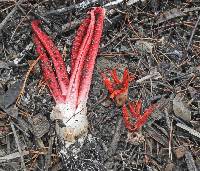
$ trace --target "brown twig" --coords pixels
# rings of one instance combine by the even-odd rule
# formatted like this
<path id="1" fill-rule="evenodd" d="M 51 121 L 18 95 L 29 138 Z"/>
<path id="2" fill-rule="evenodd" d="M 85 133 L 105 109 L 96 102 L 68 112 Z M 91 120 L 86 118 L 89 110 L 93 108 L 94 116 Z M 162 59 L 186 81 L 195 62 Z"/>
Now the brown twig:
<path id="1" fill-rule="evenodd" d="M 18 97 L 16 103 L 17 104 L 19 105 L 21 100 L 22 95 L 23 96 L 26 83 L 31 71 L 32 71 L 34 67 L 38 62 L 40 60 L 39 56 L 32 64 L 29 68 L 25 76 L 24 81 L 24 82 L 21 89 Z"/>

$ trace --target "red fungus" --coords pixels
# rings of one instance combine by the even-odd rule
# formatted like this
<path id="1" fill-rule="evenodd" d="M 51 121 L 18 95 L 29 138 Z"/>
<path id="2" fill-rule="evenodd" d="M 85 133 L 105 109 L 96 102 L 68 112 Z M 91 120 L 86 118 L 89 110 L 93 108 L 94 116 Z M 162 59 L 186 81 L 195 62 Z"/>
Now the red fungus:
<path id="1" fill-rule="evenodd" d="M 125 104 L 123 105 L 122 110 L 124 122 L 127 129 L 132 132 L 137 130 L 143 126 L 146 122 L 148 118 L 152 113 L 155 109 L 157 105 L 155 104 L 151 105 L 146 109 L 145 110 L 143 114 L 141 114 L 142 104 L 142 100 L 139 100 L 135 103 L 130 103 L 128 104 L 131 116 L 130 116 L 127 108 Z M 131 119 L 134 118 L 136 119 L 135 123 L 132 123 Z"/>
<path id="2" fill-rule="evenodd" d="M 113 69 L 111 72 L 111 76 L 113 80 L 113 82 L 103 73 L 101 73 L 102 77 L 103 77 L 103 81 L 107 89 L 110 94 L 110 98 L 116 101 L 117 106 L 122 106 L 126 102 L 128 95 L 129 82 L 133 80 L 135 78 L 130 76 L 127 67 L 124 71 L 122 80 L 119 80 L 118 76 L 117 75 L 116 69 Z"/>
<path id="3" fill-rule="evenodd" d="M 67 93 L 67 87 L 69 83 L 68 75 L 66 69 L 65 64 L 59 51 L 49 36 L 44 33 L 39 27 L 39 24 L 42 22 L 39 20 L 36 20 L 32 21 L 32 28 L 34 33 L 37 38 L 41 43 L 43 47 L 52 59 L 54 66 L 56 70 L 56 75 L 58 79 L 59 84 L 63 95 L 66 95 Z"/>
<path id="4" fill-rule="evenodd" d="M 129 82 L 133 80 L 134 80 L 134 76 L 130 76 L 127 67 L 124 71 L 122 80 L 119 79 L 117 75 L 116 69 L 113 69 L 111 72 L 111 76 L 113 80 L 113 82 L 103 73 L 101 73 L 102 77 L 103 77 L 103 81 L 107 89 L 110 94 L 110 98 L 116 101 L 117 106 L 123 106 L 122 109 L 123 118 L 125 125 L 128 130 L 132 132 L 137 130 L 145 124 L 147 120 L 150 115 L 155 109 L 156 105 L 152 105 L 147 108 L 144 112 L 145 113 L 141 114 L 142 104 L 142 100 L 139 100 L 135 103 L 128 103 L 129 111 L 128 110 L 125 103 L 126 103 L 128 96 L 128 92 Z M 136 122 L 134 123 L 131 122 L 132 118 L 136 118 Z M 130 115 L 129 113 L 130 110 Z"/>
<path id="5" fill-rule="evenodd" d="M 65 99 L 66 98 L 62 95 L 60 87 L 57 81 L 56 76 L 53 70 L 50 62 L 47 56 L 43 46 L 36 35 L 33 35 L 33 40 L 36 46 L 36 50 L 39 55 L 39 59 L 40 58 L 42 62 L 41 61 L 41 66 L 44 78 L 46 83 L 50 90 L 53 97 L 57 104 L 58 103 L 64 103 Z"/>
<path id="6" fill-rule="evenodd" d="M 65 127 L 57 126 L 57 131 L 61 138 L 68 142 L 68 146 L 69 145 L 74 142 L 76 137 L 82 137 L 87 131 L 88 126 L 86 105 L 91 82 L 93 70 L 103 28 L 103 22 L 105 14 L 105 10 L 100 7 L 95 7 L 89 12 L 89 16 L 85 19 L 84 19 L 77 32 L 74 41 L 71 52 L 71 73 L 69 79 L 65 66 L 65 64 L 58 50 L 51 39 L 38 27 L 40 21 L 36 20 L 32 22 L 32 26 L 34 34 L 33 39 L 36 46 L 36 50 L 40 57 L 42 62 L 42 67 L 43 75 L 50 90 L 56 102 L 56 106 L 55 106 L 53 111 L 51 117 L 55 119 L 61 119 L 65 125 Z M 51 57 L 55 70 L 55 74 L 51 65 L 48 57 Z"/>
<path id="7" fill-rule="evenodd" d="M 88 53 L 84 62 L 84 66 L 83 70 L 81 74 L 81 79 L 82 81 L 80 87 L 78 103 L 79 103 L 85 99 L 88 95 L 90 87 L 92 77 L 95 61 L 97 55 L 98 49 L 98 47 L 100 43 L 100 39 L 102 34 L 103 28 L 103 24 L 105 12 L 103 8 L 95 8 L 94 13 L 95 14 L 97 18 L 95 22 L 94 32 L 93 35 L 89 49 Z"/>

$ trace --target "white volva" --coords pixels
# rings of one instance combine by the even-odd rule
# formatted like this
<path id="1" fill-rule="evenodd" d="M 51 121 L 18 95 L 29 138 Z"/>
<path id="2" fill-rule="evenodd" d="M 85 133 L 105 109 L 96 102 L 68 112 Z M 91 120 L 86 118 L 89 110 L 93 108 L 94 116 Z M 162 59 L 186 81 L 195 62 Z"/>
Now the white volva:
<path id="1" fill-rule="evenodd" d="M 58 135 L 62 140 L 64 137 L 64 140 L 66 144 L 66 146 L 68 146 L 72 144 L 76 141 L 77 137 L 79 139 L 83 138 L 87 135 L 88 129 L 88 122 L 86 114 L 87 114 L 87 110 L 86 103 L 79 104 L 76 110 L 77 111 L 73 111 L 68 104 L 57 104 L 54 108 L 51 114 L 51 119 L 53 120 L 57 119 L 62 120 L 63 125 L 64 123 L 63 127 L 59 126 L 59 124 L 56 124 L 56 130 Z"/>

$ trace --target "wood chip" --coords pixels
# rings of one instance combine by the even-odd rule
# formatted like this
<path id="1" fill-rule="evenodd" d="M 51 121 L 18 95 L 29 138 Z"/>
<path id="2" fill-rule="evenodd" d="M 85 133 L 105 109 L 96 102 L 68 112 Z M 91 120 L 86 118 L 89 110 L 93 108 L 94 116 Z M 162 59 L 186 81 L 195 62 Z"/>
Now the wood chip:
<path id="1" fill-rule="evenodd" d="M 174 150 L 174 152 L 176 156 L 177 160 L 178 159 L 182 158 L 185 154 L 186 152 L 186 148 L 183 146 L 179 146 L 178 148 Z"/>
<path id="2" fill-rule="evenodd" d="M 38 114 L 36 115 L 31 118 L 29 118 L 29 121 L 32 126 L 33 129 L 31 130 L 34 135 L 38 138 L 40 138 L 49 131 L 50 125 L 50 124 L 46 117 L 40 114 Z"/>

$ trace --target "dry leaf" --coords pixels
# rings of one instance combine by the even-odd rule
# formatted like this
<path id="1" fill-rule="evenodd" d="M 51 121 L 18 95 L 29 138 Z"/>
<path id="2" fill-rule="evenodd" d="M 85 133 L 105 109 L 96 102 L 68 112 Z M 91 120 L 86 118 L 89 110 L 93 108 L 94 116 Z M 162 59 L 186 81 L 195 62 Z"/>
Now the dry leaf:
<path id="1" fill-rule="evenodd" d="M 175 115 L 186 121 L 190 121 L 191 119 L 191 112 L 186 106 L 186 104 L 181 100 L 183 99 L 182 94 L 177 94 L 173 100 L 173 108 Z"/>
<path id="2" fill-rule="evenodd" d="M 0 60 L 0 69 L 9 69 L 9 65 L 5 62 Z"/>

